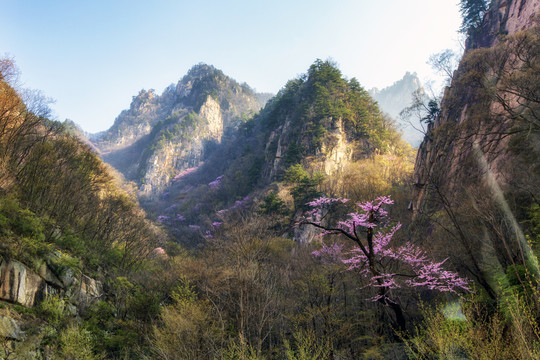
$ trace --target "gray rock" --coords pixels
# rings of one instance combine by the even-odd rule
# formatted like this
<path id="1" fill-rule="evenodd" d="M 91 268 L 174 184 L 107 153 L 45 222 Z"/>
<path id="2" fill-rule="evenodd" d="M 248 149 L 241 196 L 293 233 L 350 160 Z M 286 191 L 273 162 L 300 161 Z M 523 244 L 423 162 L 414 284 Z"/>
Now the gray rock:
<path id="1" fill-rule="evenodd" d="M 20 304 L 29 307 L 31 307 L 42 297 L 46 287 L 45 281 L 37 274 L 32 271 L 23 264 L 15 260 L 2 260 L 0 267 L 0 299 Z"/>
<path id="2" fill-rule="evenodd" d="M 10 340 L 15 340 L 20 341 L 24 338 L 25 334 L 21 329 L 19 323 L 11 317 L 4 316 L 0 316 L 0 336 Z"/>

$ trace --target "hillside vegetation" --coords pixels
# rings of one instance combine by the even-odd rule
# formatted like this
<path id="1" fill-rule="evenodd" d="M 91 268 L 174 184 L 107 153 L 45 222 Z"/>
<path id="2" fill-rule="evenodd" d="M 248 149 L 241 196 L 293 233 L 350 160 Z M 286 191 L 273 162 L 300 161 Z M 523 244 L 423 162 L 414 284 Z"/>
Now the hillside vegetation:
<path id="1" fill-rule="evenodd" d="M 347 79 L 332 61 L 316 60 L 305 73 L 291 80 L 271 99 L 235 81 L 210 65 L 198 64 L 181 80 L 161 93 L 141 91 L 108 131 L 87 138 L 73 123 L 50 121 L 45 99 L 20 88 L 12 60 L 0 59 L 0 357 L 4 359 L 258 359 L 536 359 L 540 357 L 540 317 L 538 251 L 540 232 L 538 145 L 539 28 L 533 17 L 539 3 L 526 1 L 493 1 L 487 10 L 485 0 L 463 0 L 464 30 L 469 36 L 467 50 L 442 100 L 429 115 L 426 135 L 417 152 L 402 139 L 393 120 L 386 116 L 356 79 Z"/>

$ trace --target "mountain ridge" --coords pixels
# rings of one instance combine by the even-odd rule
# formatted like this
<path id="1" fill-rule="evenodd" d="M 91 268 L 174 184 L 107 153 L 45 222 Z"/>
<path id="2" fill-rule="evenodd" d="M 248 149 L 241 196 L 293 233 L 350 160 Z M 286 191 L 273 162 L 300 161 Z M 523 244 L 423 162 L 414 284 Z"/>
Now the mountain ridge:
<path id="1" fill-rule="evenodd" d="M 129 109 L 122 111 L 110 129 L 92 136 L 92 142 L 99 149 L 103 159 L 117 168 L 127 179 L 136 183 L 144 195 L 153 196 L 160 192 L 176 170 L 180 171 L 202 161 L 212 143 L 219 143 L 225 129 L 236 126 L 260 109 L 270 95 L 256 93 L 246 84 L 240 84 L 227 76 L 221 71 L 210 65 L 199 63 L 191 68 L 185 76 L 175 85 L 169 85 L 160 96 L 153 90 L 141 90 L 138 95 L 134 96 Z M 174 148 L 183 147 L 183 155 L 175 154 Z M 200 125 L 198 129 L 193 126 Z"/>

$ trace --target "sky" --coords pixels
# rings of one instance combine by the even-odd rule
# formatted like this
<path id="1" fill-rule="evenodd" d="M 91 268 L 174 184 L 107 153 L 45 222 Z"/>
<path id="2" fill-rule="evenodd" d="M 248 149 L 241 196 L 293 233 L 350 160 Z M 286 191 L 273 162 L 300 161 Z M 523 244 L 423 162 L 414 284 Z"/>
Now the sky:
<path id="1" fill-rule="evenodd" d="M 245 82 L 258 91 L 276 93 L 291 79 L 305 72 L 316 59 L 333 59 L 347 78 L 356 77 L 367 90 L 373 87 L 383 88 L 402 78 L 406 71 L 417 72 L 423 81 L 436 78 L 427 62 L 430 55 L 448 48 L 460 50 L 458 30 L 461 21 L 456 0 L 207 0 L 203 1 L 163 0 L 70 0 L 0 0 L 0 56 L 13 57 L 21 73 L 20 80 L 24 87 L 40 90 L 56 102 L 51 106 L 56 120 L 72 119 L 87 132 L 97 132 L 109 128 L 118 114 L 129 107 L 132 97 L 142 89 L 154 89 L 160 94 L 170 83 L 177 83 L 193 65 L 202 62 L 213 65 L 239 82 Z"/>

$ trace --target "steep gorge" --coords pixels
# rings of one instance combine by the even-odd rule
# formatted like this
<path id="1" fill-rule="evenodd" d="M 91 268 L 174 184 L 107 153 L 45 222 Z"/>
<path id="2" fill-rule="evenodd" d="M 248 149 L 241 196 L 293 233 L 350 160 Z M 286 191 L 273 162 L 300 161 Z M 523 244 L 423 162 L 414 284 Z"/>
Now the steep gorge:
<path id="1" fill-rule="evenodd" d="M 449 87 L 445 91 L 440 114 L 429 127 L 427 135 L 419 148 L 415 165 L 413 198 L 411 206 L 418 224 L 431 224 L 426 232 L 433 233 L 434 229 L 445 229 L 456 241 L 454 246 L 446 251 L 459 266 L 467 270 L 493 297 L 498 286 L 494 280 L 497 274 L 516 264 L 533 261 L 521 224 L 527 224 L 529 209 L 540 193 L 537 185 L 540 174 L 538 166 L 540 130 L 537 114 L 540 105 L 538 88 L 539 64 L 539 28 L 537 16 L 540 10 L 540 0 L 504 0 L 491 2 L 480 29 L 469 34 L 465 53 Z"/>

